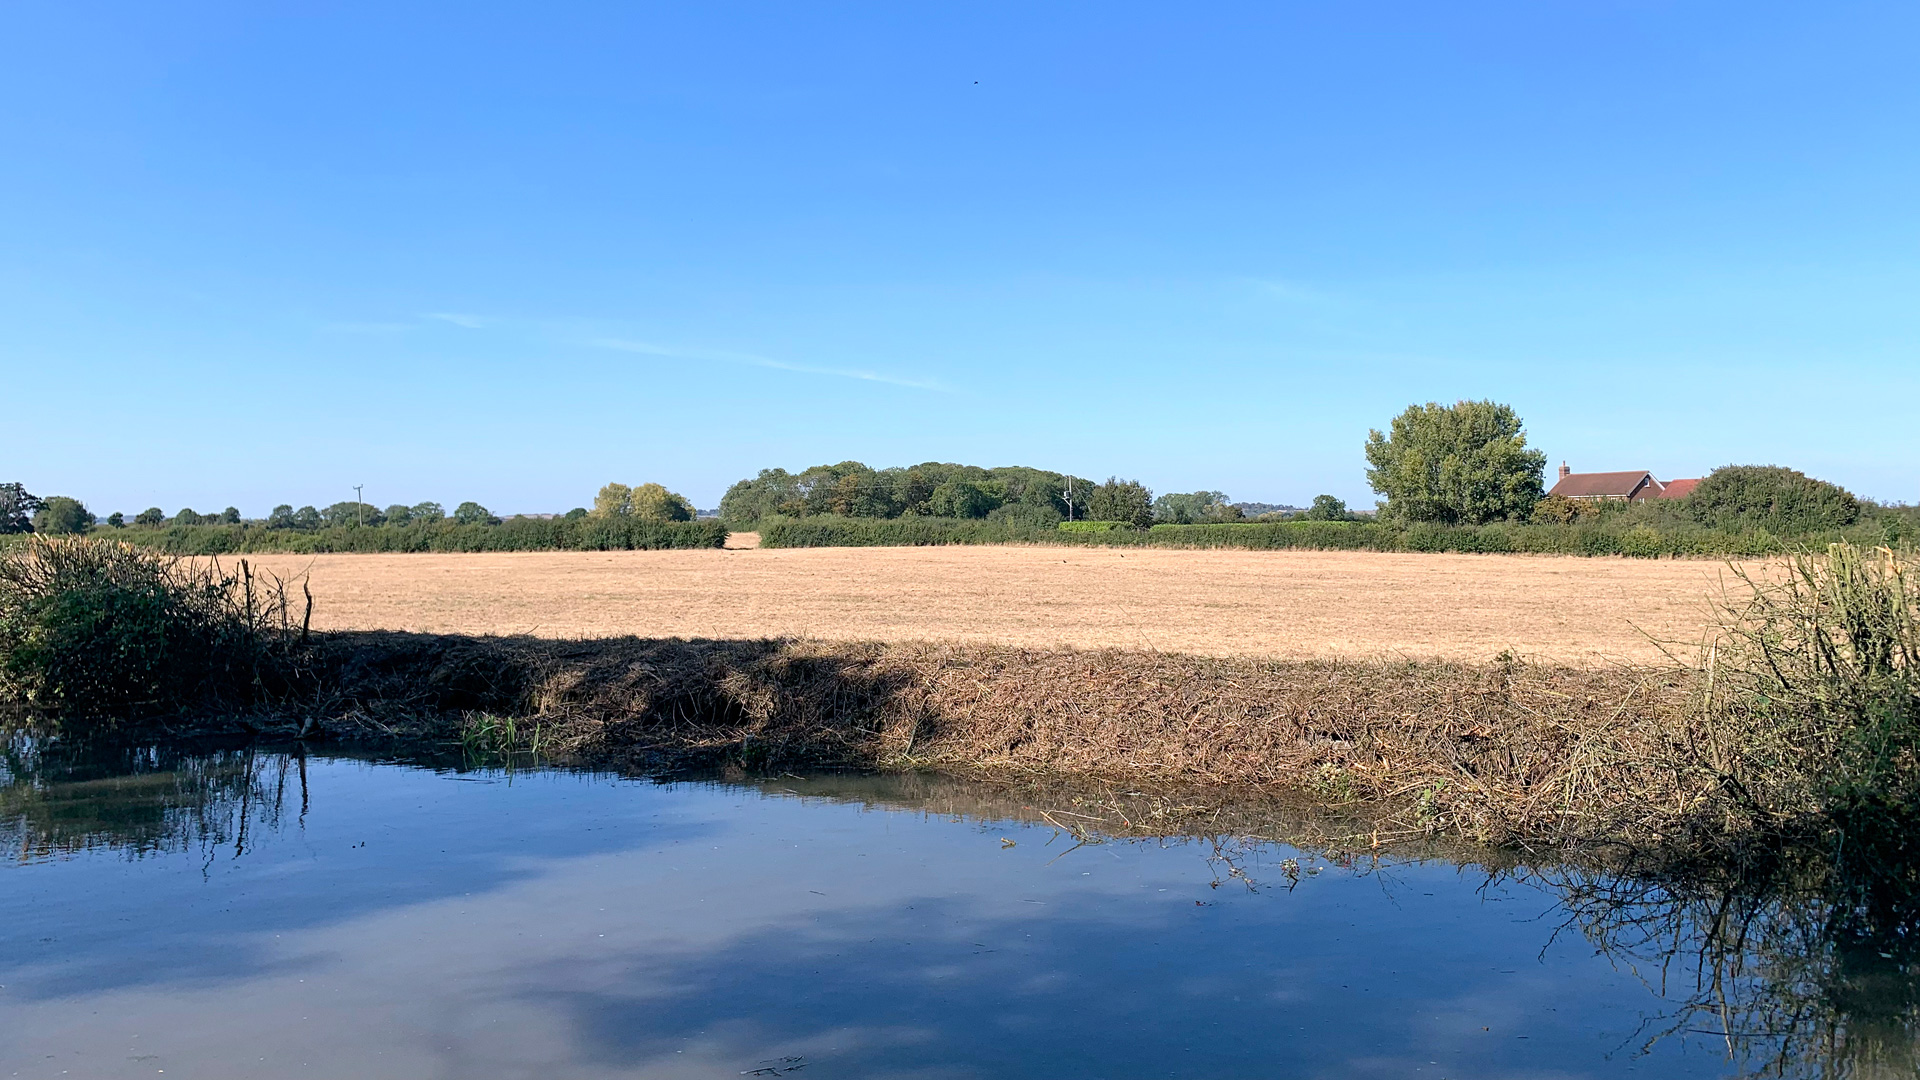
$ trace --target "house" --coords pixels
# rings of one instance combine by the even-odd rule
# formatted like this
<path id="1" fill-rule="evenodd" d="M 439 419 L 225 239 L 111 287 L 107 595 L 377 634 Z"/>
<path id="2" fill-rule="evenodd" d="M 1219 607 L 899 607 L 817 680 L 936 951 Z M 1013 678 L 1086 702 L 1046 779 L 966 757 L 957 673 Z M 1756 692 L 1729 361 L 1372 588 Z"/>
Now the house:
<path id="1" fill-rule="evenodd" d="M 1700 481 L 1696 478 L 1659 481 L 1651 472 L 1644 470 L 1613 472 L 1573 473 L 1564 461 L 1559 468 L 1559 479 L 1548 495 L 1577 500 L 1616 499 L 1627 501 L 1636 501 L 1648 499 L 1677 499 L 1688 495 Z"/>

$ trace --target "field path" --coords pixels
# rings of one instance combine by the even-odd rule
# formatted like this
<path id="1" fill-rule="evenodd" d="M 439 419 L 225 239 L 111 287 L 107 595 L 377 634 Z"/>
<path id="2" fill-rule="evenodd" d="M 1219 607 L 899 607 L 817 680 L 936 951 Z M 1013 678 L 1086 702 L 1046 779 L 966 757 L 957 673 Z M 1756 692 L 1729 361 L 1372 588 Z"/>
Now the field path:
<path id="1" fill-rule="evenodd" d="M 624 635 L 737 638 L 779 636 L 880 640 L 978 640 L 1032 647 L 1112 647 L 1290 657 L 1395 655 L 1483 660 L 1509 648 L 1524 656 L 1584 665 L 1658 658 L 1637 628 L 1664 639 L 1696 641 L 1707 618 L 1706 598 L 1725 570 L 1719 563 L 1555 557 L 958 546 L 944 547 L 417 555 L 257 556 L 253 561 L 282 573 L 311 572 L 316 629 L 372 628 L 563 637 Z"/>

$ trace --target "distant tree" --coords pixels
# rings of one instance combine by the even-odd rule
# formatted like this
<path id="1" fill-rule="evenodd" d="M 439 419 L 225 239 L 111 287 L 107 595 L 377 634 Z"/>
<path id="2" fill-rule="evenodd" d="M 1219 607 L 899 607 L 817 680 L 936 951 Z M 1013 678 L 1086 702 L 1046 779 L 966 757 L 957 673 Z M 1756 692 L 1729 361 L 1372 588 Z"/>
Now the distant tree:
<path id="1" fill-rule="evenodd" d="M 32 519 L 44 506 L 44 502 L 27 491 L 21 483 L 0 484 L 0 534 L 14 534 L 32 531 Z"/>
<path id="2" fill-rule="evenodd" d="M 135 524 L 143 526 L 156 527 L 164 523 L 166 519 L 164 512 L 158 507 L 149 507 L 135 516 Z"/>
<path id="3" fill-rule="evenodd" d="M 1153 517 L 1156 522 L 1174 524 L 1191 524 L 1238 520 L 1243 516 L 1238 509 L 1233 507 L 1224 493 L 1217 491 L 1201 491 L 1190 493 L 1170 493 L 1159 496 L 1153 503 Z"/>
<path id="4" fill-rule="evenodd" d="M 1725 466 L 1709 474 L 1681 503 L 1689 515 L 1703 524 L 1722 529 L 1762 529 L 1783 534 L 1844 527 L 1858 521 L 1862 508 L 1857 498 L 1843 488 L 1787 468 L 1771 466 Z"/>
<path id="5" fill-rule="evenodd" d="M 369 504 L 349 500 L 333 504 L 319 512 L 327 527 L 341 527 L 361 525 L 374 526 L 382 523 L 385 519 L 379 509 Z"/>
<path id="6" fill-rule="evenodd" d="M 1351 516 L 1344 501 L 1327 494 L 1321 494 L 1314 498 L 1310 507 L 1300 515 L 1304 520 L 1338 521 L 1348 520 Z"/>
<path id="7" fill-rule="evenodd" d="M 292 523 L 294 528 L 303 531 L 312 531 L 321 528 L 325 522 L 320 512 L 314 506 L 309 505 L 301 507 L 292 514 Z"/>
<path id="8" fill-rule="evenodd" d="M 633 489 L 626 485 L 611 481 L 598 490 L 594 499 L 592 514 L 597 517 L 617 517 L 629 515 L 632 511 L 632 503 Z"/>
<path id="9" fill-rule="evenodd" d="M 186 526 L 202 524 L 205 518 L 190 508 L 183 508 L 171 518 L 171 524 Z"/>
<path id="10" fill-rule="evenodd" d="M 467 525 L 481 524 L 486 525 L 498 524 L 499 520 L 486 508 L 474 501 L 468 501 L 457 505 L 452 518 L 456 524 Z"/>
<path id="11" fill-rule="evenodd" d="M 1006 502 L 1004 489 L 992 483 L 967 480 L 955 480 L 943 483 L 934 488 L 927 501 L 927 511 L 935 517 L 982 519 Z"/>
<path id="12" fill-rule="evenodd" d="M 109 527 L 117 529 L 124 528 L 126 524 L 124 515 L 117 511 L 110 514 L 105 520 L 106 523 Z"/>
<path id="13" fill-rule="evenodd" d="M 1371 430 L 1366 447 L 1369 484 L 1385 498 L 1388 515 L 1406 521 L 1475 525 L 1502 519 L 1527 517 L 1542 496 L 1545 454 L 1528 449 L 1521 419 L 1510 407 L 1488 401 L 1462 401 L 1450 407 L 1434 403 L 1412 406 L 1391 422 L 1389 433 Z"/>
<path id="14" fill-rule="evenodd" d="M 219 516 L 220 522 L 224 524 L 235 525 L 242 523 L 242 517 L 240 511 L 235 507 L 229 506 L 222 511 Z"/>
<path id="15" fill-rule="evenodd" d="M 1149 489 L 1134 479 L 1123 481 L 1111 476 L 1108 481 L 1095 487 L 1089 498 L 1087 512 L 1088 520 L 1123 522 L 1142 528 L 1151 524 L 1153 519 L 1153 496 Z"/>
<path id="16" fill-rule="evenodd" d="M 591 514 L 586 508 L 576 507 L 566 512 L 562 517 L 566 520 L 572 521 L 587 517 Z"/>
<path id="17" fill-rule="evenodd" d="M 280 504 L 271 511 L 265 521 L 266 526 L 270 529 L 289 529 L 294 528 L 294 514 L 293 507 L 289 504 Z"/>
<path id="18" fill-rule="evenodd" d="M 394 504 L 385 509 L 382 513 L 384 524 L 395 526 L 403 526 L 411 522 L 413 514 L 412 508 L 403 504 Z"/>
<path id="19" fill-rule="evenodd" d="M 654 521 L 691 521 L 694 516 L 694 508 L 686 498 L 656 483 L 647 483 L 631 490 L 630 511 L 636 519 Z"/>
<path id="20" fill-rule="evenodd" d="M 425 501 L 410 508 L 410 520 L 416 522 L 438 523 L 442 521 L 447 517 L 441 504 L 431 501 Z"/>
<path id="21" fill-rule="evenodd" d="M 86 533 L 94 524 L 96 519 L 79 500 L 63 496 L 54 496 L 46 499 L 41 509 L 35 513 L 32 523 L 33 531 L 46 534 L 67 535 Z"/>

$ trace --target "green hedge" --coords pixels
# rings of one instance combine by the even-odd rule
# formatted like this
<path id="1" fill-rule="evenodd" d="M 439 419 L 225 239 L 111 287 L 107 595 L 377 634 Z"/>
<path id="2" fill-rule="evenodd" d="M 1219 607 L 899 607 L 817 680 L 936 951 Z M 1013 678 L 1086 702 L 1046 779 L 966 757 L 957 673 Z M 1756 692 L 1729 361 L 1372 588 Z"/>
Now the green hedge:
<path id="1" fill-rule="evenodd" d="M 1124 522 L 1104 521 L 1062 521 L 1056 526 L 1057 530 L 1064 533 L 1105 533 L 1133 528 L 1130 524 Z"/>
<path id="2" fill-rule="evenodd" d="M 1153 526 L 1147 530 L 1099 527 L 1114 523 L 1072 523 L 1076 528 L 1037 528 L 986 521 L 927 518 L 868 519 L 820 516 L 761 523 L 761 543 L 767 547 L 907 546 L 1026 543 L 1085 546 L 1329 550 L 1448 553 L 1522 553 L 1641 557 L 1740 557 L 1763 556 L 1840 541 L 1874 545 L 1896 539 L 1885 526 L 1865 523 L 1851 528 L 1782 538 L 1762 530 L 1741 532 L 1693 527 L 1660 527 L 1614 520 L 1566 524 L 1500 523 L 1477 527 L 1390 524 L 1371 521 L 1297 521 Z"/>
<path id="3" fill-rule="evenodd" d="M 660 522 L 615 518 L 543 519 L 513 518 L 496 525 L 465 525 L 445 522 L 399 526 L 331 527 L 308 532 L 267 528 L 259 525 L 209 525 L 97 530 L 99 535 L 182 555 L 218 555 L 262 552 L 319 553 L 382 553 L 693 549 L 721 547 L 728 531 L 715 521 Z"/>
<path id="4" fill-rule="evenodd" d="M 985 520 L 918 517 L 875 519 L 822 515 L 762 522 L 758 531 L 764 548 L 889 546 L 925 546 L 959 544 L 998 544 L 1022 542 L 1043 542 L 1059 535 L 1054 529 Z"/>

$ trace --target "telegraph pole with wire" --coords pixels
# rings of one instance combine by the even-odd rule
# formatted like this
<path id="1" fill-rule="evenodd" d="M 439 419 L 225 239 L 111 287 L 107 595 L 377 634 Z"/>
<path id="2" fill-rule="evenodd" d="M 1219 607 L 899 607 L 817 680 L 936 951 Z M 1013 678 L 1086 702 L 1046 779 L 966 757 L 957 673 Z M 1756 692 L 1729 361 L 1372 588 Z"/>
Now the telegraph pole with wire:
<path id="1" fill-rule="evenodd" d="M 362 495 L 364 484 L 357 484 L 352 486 L 356 493 L 356 526 L 364 526 L 364 503 Z"/>

